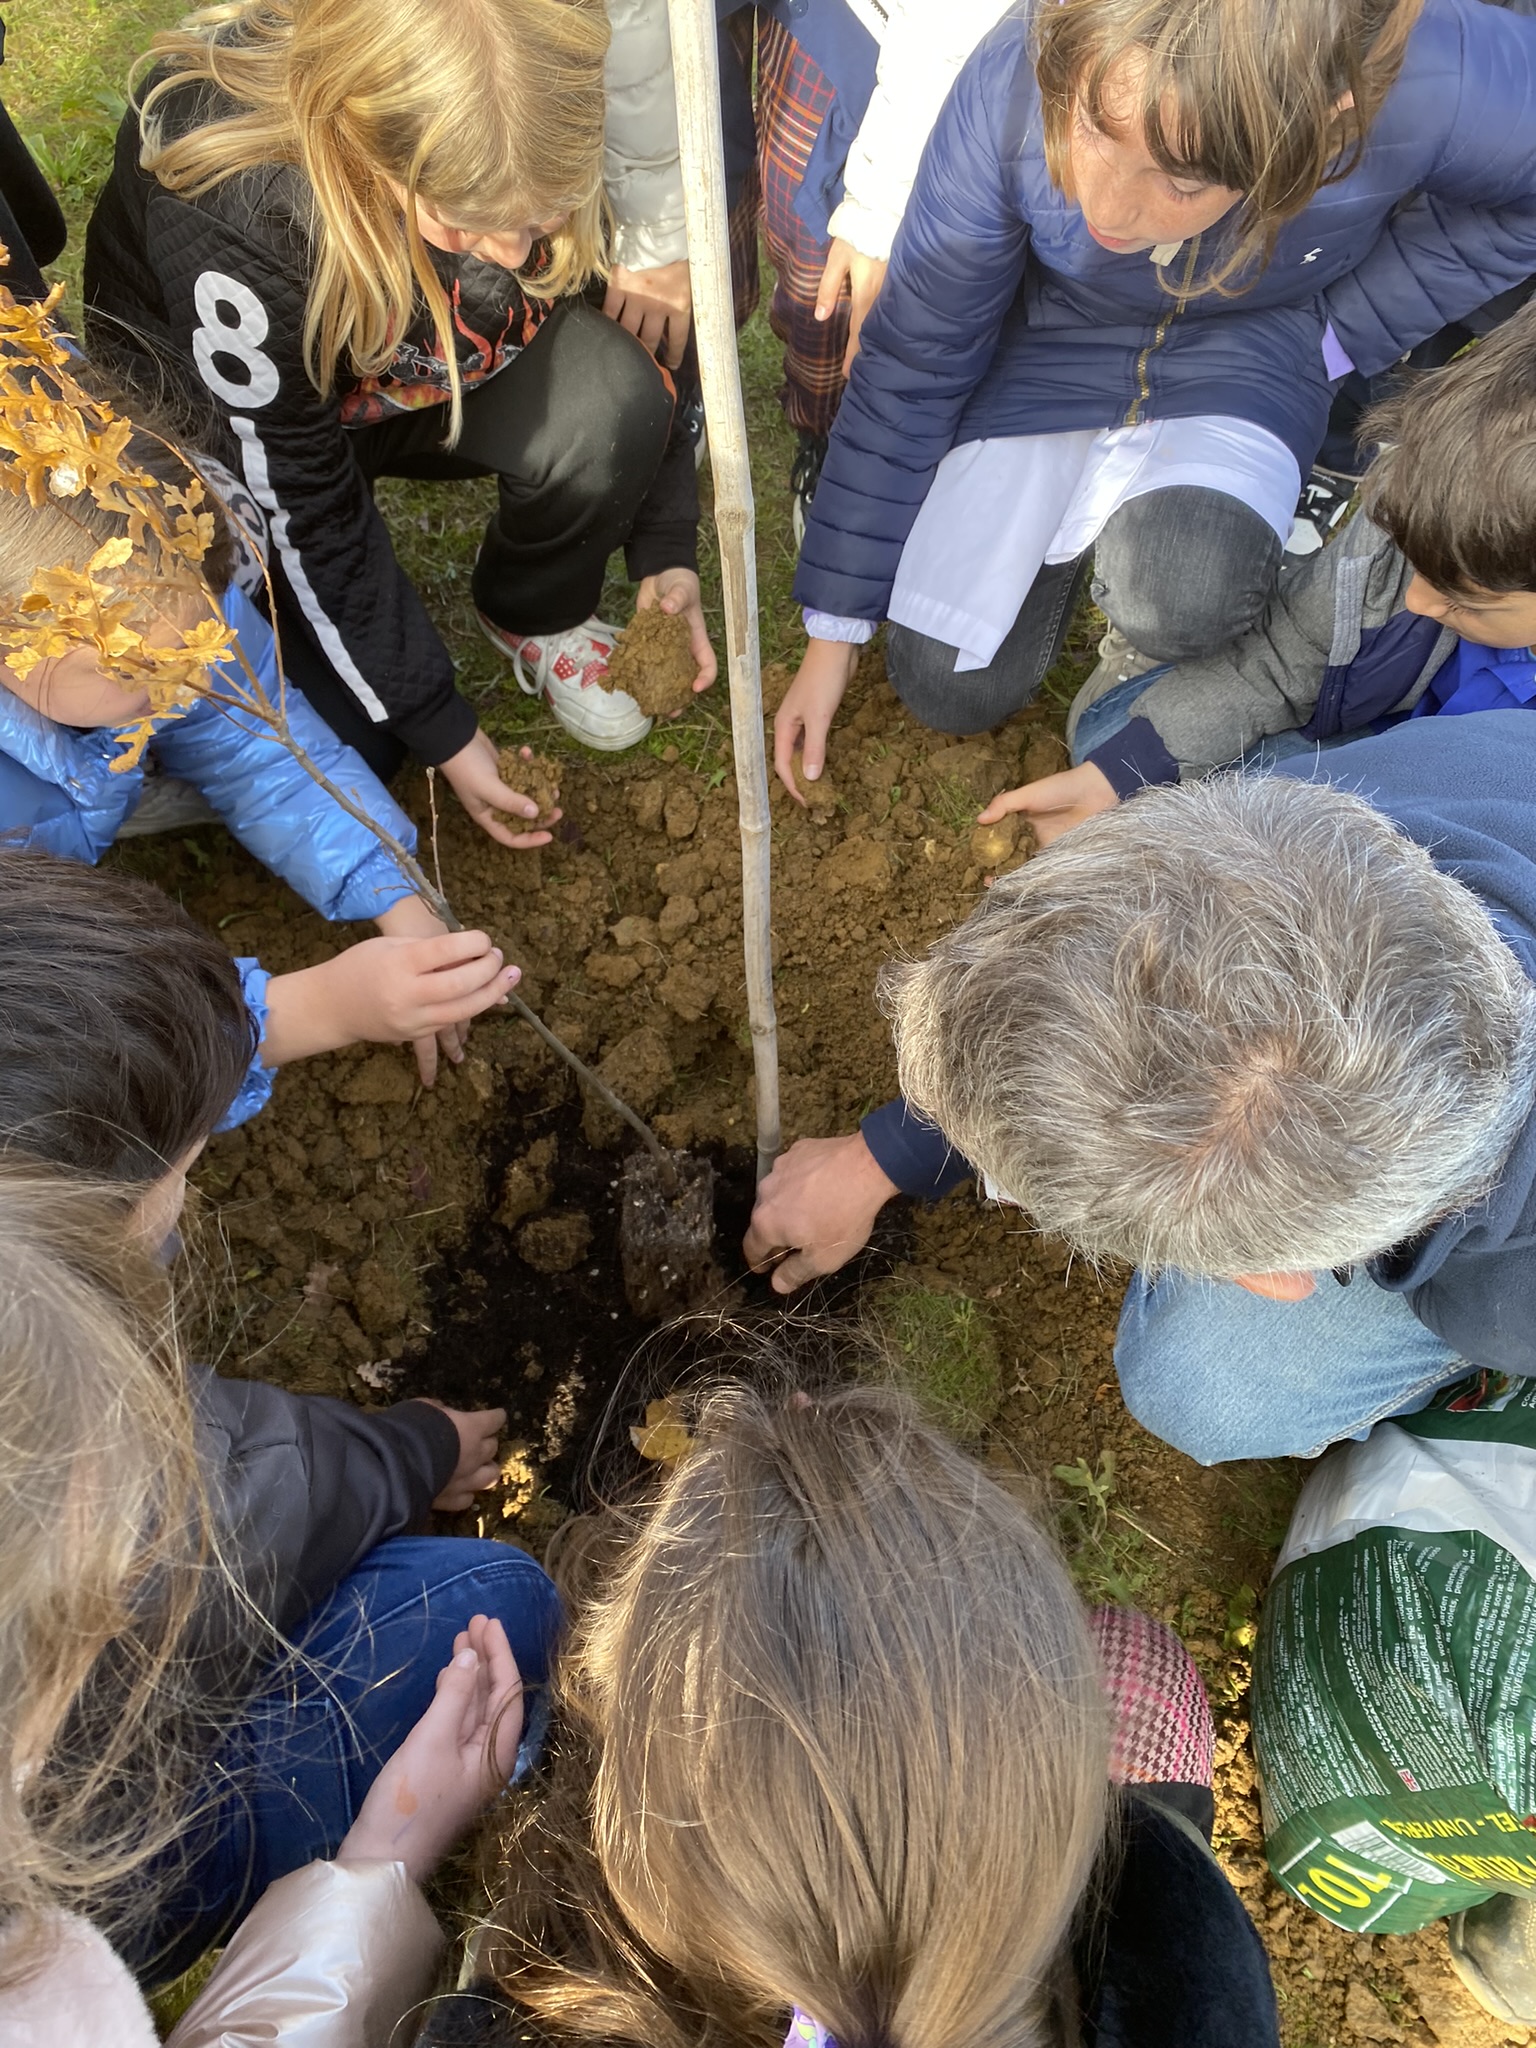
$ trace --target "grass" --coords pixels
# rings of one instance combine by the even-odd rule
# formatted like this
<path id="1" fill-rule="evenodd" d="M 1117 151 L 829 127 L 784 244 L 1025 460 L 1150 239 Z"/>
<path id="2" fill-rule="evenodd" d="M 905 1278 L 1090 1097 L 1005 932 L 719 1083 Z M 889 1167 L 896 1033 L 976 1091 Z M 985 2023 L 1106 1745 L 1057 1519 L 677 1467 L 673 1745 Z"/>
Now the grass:
<path id="1" fill-rule="evenodd" d="M 893 1376 L 948 1432 L 965 1441 L 980 1436 L 995 1416 L 1002 1397 L 1002 1376 L 997 1343 L 989 1317 L 980 1304 L 964 1294 L 944 1292 L 900 1278 L 870 1290 L 866 1297 L 868 1313 L 877 1335 L 883 1339 Z"/>

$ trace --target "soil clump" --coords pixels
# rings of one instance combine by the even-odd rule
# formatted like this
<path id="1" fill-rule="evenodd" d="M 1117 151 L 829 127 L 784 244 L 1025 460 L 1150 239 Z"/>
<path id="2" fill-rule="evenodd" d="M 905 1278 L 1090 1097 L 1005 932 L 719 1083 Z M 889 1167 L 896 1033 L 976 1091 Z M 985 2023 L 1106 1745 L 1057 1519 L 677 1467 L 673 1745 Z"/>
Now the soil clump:
<path id="1" fill-rule="evenodd" d="M 608 665 L 605 688 L 627 692 L 647 716 L 668 715 L 685 709 L 691 700 L 698 666 L 693 654 L 688 620 L 653 607 L 638 612 L 619 636 Z"/>

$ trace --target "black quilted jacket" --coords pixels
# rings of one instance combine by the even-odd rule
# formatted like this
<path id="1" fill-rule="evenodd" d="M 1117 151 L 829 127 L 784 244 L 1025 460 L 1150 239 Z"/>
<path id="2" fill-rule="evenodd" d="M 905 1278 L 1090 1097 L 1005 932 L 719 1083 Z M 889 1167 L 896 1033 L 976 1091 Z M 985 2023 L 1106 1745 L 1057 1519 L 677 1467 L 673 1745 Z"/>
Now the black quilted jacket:
<path id="1" fill-rule="evenodd" d="M 85 255 L 85 328 L 91 351 L 138 389 L 167 392 L 205 415 L 211 399 L 224 444 L 212 450 L 244 477 L 269 514 L 281 574 L 341 682 L 374 721 L 380 714 L 417 758 L 436 765 L 461 749 L 473 735 L 477 716 L 455 689 L 453 661 L 401 567 L 349 442 L 349 434 L 399 408 L 442 402 L 449 384 L 424 304 L 382 378 L 342 377 L 333 396 L 318 394 L 305 367 L 302 335 L 310 265 L 311 190 L 300 172 L 277 164 L 238 174 L 192 201 L 176 196 L 140 167 L 139 119 L 131 107 L 118 132 L 113 172 L 88 226 Z M 550 308 L 524 296 L 514 276 L 496 266 L 432 251 L 455 309 L 456 346 L 465 387 L 491 376 L 532 338 Z M 693 506 L 692 452 L 669 452 L 627 550 L 633 577 L 690 562 Z M 165 120 L 170 133 L 183 132 L 229 111 L 234 103 L 207 85 L 191 81 L 172 97 Z"/>

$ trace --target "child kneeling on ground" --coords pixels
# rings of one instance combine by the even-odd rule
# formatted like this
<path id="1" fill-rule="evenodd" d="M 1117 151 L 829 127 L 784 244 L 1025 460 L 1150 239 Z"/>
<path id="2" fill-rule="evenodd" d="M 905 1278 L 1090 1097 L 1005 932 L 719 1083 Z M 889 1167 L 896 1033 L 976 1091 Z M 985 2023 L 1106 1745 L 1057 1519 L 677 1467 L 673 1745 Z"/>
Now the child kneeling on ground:
<path id="1" fill-rule="evenodd" d="M 1257 767 L 1373 733 L 1408 718 L 1527 708 L 1536 700 L 1536 309 L 1532 306 L 1457 362 L 1417 380 L 1368 419 L 1366 431 L 1383 447 L 1362 482 L 1362 509 L 1328 548 L 1288 567 L 1262 623 L 1216 656 L 1118 679 L 1111 674 L 1090 680 L 1074 703 L 1067 726 L 1075 767 L 1000 796 L 982 815 L 988 822 L 1011 810 L 1029 814 L 1042 844 L 1144 785 L 1194 779 L 1223 766 Z"/>
<path id="2" fill-rule="evenodd" d="M 0 1160 L 0 1379 L 8 1422 L 0 1441 L 0 2035 L 11 2048 L 152 2048 L 159 2036 L 131 1976 L 101 1930 L 126 1940 L 154 1902 L 147 1874 L 205 1796 L 198 1695 L 207 1691 L 205 1621 L 212 1605 L 239 1617 L 241 1597 L 223 1575 L 219 1537 L 171 1337 L 163 1274 L 145 1246 L 124 1238 L 117 1192 L 16 1160 Z M 520 1676 L 500 1621 L 467 1612 L 434 1696 L 425 1673 L 422 1716 L 383 1766 L 330 1859 L 295 1868 L 266 1892 L 169 2038 L 176 2048 L 227 2048 L 236 2041 L 300 2039 L 311 2048 L 349 2048 L 390 2038 L 429 1984 L 443 1939 L 418 1887 L 511 1770 L 523 1728 Z"/>
<path id="3" fill-rule="evenodd" d="M 458 1511 L 496 1480 L 501 1411 L 459 1412 L 419 1399 L 378 1412 L 188 1366 L 177 1390 L 195 1419 L 197 1453 L 220 1544 L 242 1588 L 241 1606 L 202 1615 L 196 1685 L 226 1709 L 204 1752 L 221 1788 L 137 1882 L 153 1903 L 119 1944 L 146 1979 L 167 1982 L 223 1938 L 270 1881 L 334 1850 L 356 1816 L 377 1770 L 430 1702 L 434 1677 L 473 1612 L 499 1618 L 529 1685 L 540 1682 L 559 1617 L 553 1589 L 532 1558 L 508 1543 L 413 1535 L 433 1507 Z M 0 865 L 6 914 L 0 921 L 0 1156 L 39 1161 L 113 1193 L 118 1239 L 142 1242 L 161 1259 L 174 1249 L 187 1172 L 243 1082 L 251 1033 L 234 963 L 161 892 L 121 874 L 16 854 Z M 253 1614 L 294 1640 L 299 1656 L 274 1662 L 277 1644 L 246 1657 L 246 1621 Z"/>
<path id="4" fill-rule="evenodd" d="M 612 1560 L 611 1576 L 581 1621 L 560 1684 L 568 1725 L 541 1808 L 502 1844 L 492 1917 L 474 1945 L 484 1980 L 430 2019 L 423 2043 L 522 2041 L 527 2014 L 559 2037 L 667 2048 L 721 2041 L 915 2048 L 1026 2041 L 1044 2048 L 1260 2048 L 1279 2039 L 1268 1970 L 1256 1934 L 1209 1850 L 1211 1718 L 1193 1665 L 1170 1632 L 1132 1612 L 1082 1609 L 1058 1554 L 1014 1498 L 889 1391 L 853 1386 L 813 1396 L 734 1384 L 705 1401 L 692 1445 L 645 1514 L 596 1527 L 588 1561 Z"/>
<path id="5" fill-rule="evenodd" d="M 261 1040 L 231 1122 L 255 1113 L 270 1095 L 273 1071 L 289 1061 L 363 1040 L 413 1041 L 423 1082 L 435 1077 L 438 1047 L 460 1060 L 467 1020 L 504 998 L 519 976 L 482 933 L 450 933 L 418 897 L 385 846 L 321 787 L 256 714 L 200 697 L 157 715 L 146 752 L 149 767 L 186 785 L 253 855 L 331 921 L 373 919 L 383 935 L 302 973 L 271 979 L 254 959 L 243 963 L 247 999 Z M 144 760 L 123 764 L 126 736 L 150 711 L 143 679 L 121 671 L 88 618 L 46 620 L 21 606 L 43 576 L 86 569 L 110 609 L 116 589 L 134 592 L 132 623 L 152 644 L 169 645 L 208 615 L 186 587 L 187 565 L 167 562 L 153 535 L 137 535 L 120 584 L 97 550 L 127 543 L 129 515 L 98 502 L 92 484 L 58 471 L 41 499 L 0 491 L 0 669 L 0 843 L 95 863 L 129 822 L 147 787 Z M 240 549 L 226 508 L 210 491 L 199 507 L 213 527 L 200 564 L 204 585 L 270 703 L 283 703 L 290 734 L 313 764 L 410 852 L 416 828 L 372 772 L 279 676 L 273 631 L 233 575 L 242 551 L 260 579 L 250 546 Z M 121 457 L 173 491 L 190 485 L 193 466 L 152 432 L 135 431 Z M 0 332 L 0 359 L 43 394 L 58 388 L 23 339 Z M 111 415 L 92 401 L 67 406 L 87 445 L 111 441 Z M 206 672 L 209 688 L 241 693 L 249 687 L 234 658 Z M 24 665 L 43 625 L 75 645 Z M 241 523 L 259 515 L 246 498 Z"/>

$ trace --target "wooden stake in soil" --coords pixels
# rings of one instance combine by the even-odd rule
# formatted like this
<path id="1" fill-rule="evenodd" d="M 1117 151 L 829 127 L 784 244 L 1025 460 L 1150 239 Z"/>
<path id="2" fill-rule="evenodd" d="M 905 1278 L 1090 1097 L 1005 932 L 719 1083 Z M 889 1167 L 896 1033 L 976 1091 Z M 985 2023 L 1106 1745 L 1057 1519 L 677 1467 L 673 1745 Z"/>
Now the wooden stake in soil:
<path id="1" fill-rule="evenodd" d="M 770 1170 L 780 1146 L 777 1033 L 773 994 L 770 913 L 770 828 L 759 652 L 753 495 L 733 316 L 714 0 L 668 0 L 691 281 L 723 580 L 731 713 L 742 852 L 745 970 L 755 1069 L 758 1178 Z"/>

